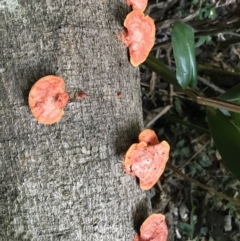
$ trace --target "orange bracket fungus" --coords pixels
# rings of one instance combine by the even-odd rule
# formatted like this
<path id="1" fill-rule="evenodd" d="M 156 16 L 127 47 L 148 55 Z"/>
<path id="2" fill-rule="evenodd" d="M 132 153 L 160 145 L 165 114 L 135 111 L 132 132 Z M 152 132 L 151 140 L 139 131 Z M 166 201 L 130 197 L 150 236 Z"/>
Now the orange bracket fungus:
<path id="1" fill-rule="evenodd" d="M 145 220 L 141 226 L 140 231 L 140 235 L 136 234 L 134 238 L 134 241 L 167 241 L 168 233 L 168 229 L 166 224 L 165 217 L 163 214 L 152 214 Z"/>
<path id="2" fill-rule="evenodd" d="M 57 76 L 52 75 L 48 75 L 38 80 L 32 87 L 30 91 L 28 101 L 31 111 L 33 115 L 40 123 L 45 124 L 52 124 L 60 120 L 64 113 L 63 108 L 68 103 L 69 97 L 65 90 L 65 84 L 63 79 Z"/>
<path id="3" fill-rule="evenodd" d="M 132 9 L 135 10 L 139 10 L 143 12 L 146 8 L 147 6 L 148 0 L 127 0 L 127 4 L 128 6 L 132 6 Z"/>
<path id="4" fill-rule="evenodd" d="M 124 27 L 127 29 L 122 32 L 121 37 L 122 42 L 129 48 L 130 57 L 130 61 L 132 65 L 136 67 L 138 66 L 145 61 L 148 55 L 154 44 L 155 40 L 155 27 L 153 19 L 148 16 L 145 16 L 143 12 L 139 10 L 132 10 L 127 16 L 124 22 Z"/>
<path id="5" fill-rule="evenodd" d="M 165 141 L 159 142 L 155 133 L 151 130 L 144 130 L 139 136 L 140 143 L 136 143 L 131 145 L 126 154 L 124 158 L 123 163 L 124 171 L 128 174 L 136 176 L 139 178 L 140 188 L 144 190 L 148 190 L 153 187 L 158 180 L 162 174 L 164 170 L 169 157 L 170 145 Z"/>
<path id="6" fill-rule="evenodd" d="M 159 142 L 158 138 L 156 134 L 153 130 L 149 129 L 146 129 L 144 130 L 140 133 L 138 138 L 140 143 L 142 141 L 143 141 L 147 143 L 149 145 L 155 145 L 159 143 Z"/>

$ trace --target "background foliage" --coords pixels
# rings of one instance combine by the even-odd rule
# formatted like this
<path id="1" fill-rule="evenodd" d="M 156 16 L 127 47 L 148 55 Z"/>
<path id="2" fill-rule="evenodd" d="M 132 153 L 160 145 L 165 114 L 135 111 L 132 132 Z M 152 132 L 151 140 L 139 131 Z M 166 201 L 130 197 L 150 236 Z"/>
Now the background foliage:
<path id="1" fill-rule="evenodd" d="M 167 140 L 172 147 L 170 162 L 185 174 L 211 188 L 239 201 L 239 182 L 240 176 L 239 147 L 239 107 L 231 104 L 239 104 L 240 88 L 238 84 L 240 75 L 239 69 L 240 41 L 238 31 L 240 27 L 239 6 L 238 1 L 192 1 L 177 0 L 173 1 L 151 1 L 146 11 L 155 21 L 157 28 L 156 43 L 151 54 L 146 62 L 141 67 L 142 76 L 141 81 L 145 126 L 153 128 L 161 139 Z M 174 173 L 171 169 L 167 169 L 164 176 L 152 191 L 152 203 L 154 211 L 165 213 L 168 218 L 168 223 L 171 230 L 169 240 L 239 240 L 239 206 L 203 189 Z M 229 103 L 224 101 L 230 101 L 230 110 L 226 111 Z M 205 100 L 211 105 L 206 107 Z"/>

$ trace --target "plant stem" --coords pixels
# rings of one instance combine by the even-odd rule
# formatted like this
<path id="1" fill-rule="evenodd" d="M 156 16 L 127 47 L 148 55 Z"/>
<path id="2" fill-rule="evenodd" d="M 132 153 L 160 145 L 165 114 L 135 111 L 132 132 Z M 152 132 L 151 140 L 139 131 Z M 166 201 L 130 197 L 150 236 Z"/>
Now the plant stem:
<path id="1" fill-rule="evenodd" d="M 229 75 L 233 76 L 240 77 L 240 72 L 230 71 L 225 70 L 218 68 L 214 68 L 207 66 L 199 64 L 197 64 L 197 69 L 199 72 L 203 71 L 215 74 L 220 74 Z"/>
<path id="2" fill-rule="evenodd" d="M 166 114 L 166 115 L 163 116 L 164 119 L 171 121 L 175 123 L 178 123 L 192 128 L 202 132 L 209 133 L 211 132 L 209 130 L 199 126 L 183 120 L 174 116 Z"/>
<path id="3" fill-rule="evenodd" d="M 153 56 L 153 55 L 149 54 L 148 58 L 146 60 L 143 64 L 161 76 L 168 82 L 178 88 L 182 91 L 199 104 L 202 105 L 221 109 L 225 109 L 233 112 L 240 113 L 240 106 L 236 104 L 230 102 L 217 99 L 213 98 L 209 98 L 200 96 L 196 93 L 193 91 L 189 89 L 185 89 L 185 90 L 180 86 L 177 80 L 174 72 L 170 70 L 167 66 Z"/>
<path id="4" fill-rule="evenodd" d="M 234 37 L 233 38 L 223 41 L 221 41 L 218 43 L 218 47 L 221 48 L 225 48 L 232 44 L 235 44 L 240 43 L 240 37 Z"/>
<path id="5" fill-rule="evenodd" d="M 226 109 L 226 110 L 238 113 L 240 113 L 240 105 L 223 100 L 222 100 L 215 98 L 209 98 L 200 96 L 195 93 L 195 92 L 188 89 L 184 90 L 185 95 L 186 94 L 194 100 L 195 100 L 195 102 L 201 105 L 222 109 Z"/>
<path id="6" fill-rule="evenodd" d="M 179 85 L 174 72 L 170 70 L 167 66 L 157 59 L 151 54 L 150 53 L 148 57 L 146 60 L 143 64 L 147 67 L 161 76 L 168 82 L 171 84 L 175 85 L 174 86 L 179 88 L 182 89 L 180 85 Z"/>
<path id="7" fill-rule="evenodd" d="M 194 179 L 183 173 L 177 168 L 175 166 L 168 162 L 167 165 L 167 167 L 180 176 L 187 180 L 204 189 L 224 199 L 235 204 L 235 205 L 240 206 L 240 201 L 239 201 L 224 194 L 215 190 L 215 189 L 209 187 L 201 183 Z"/>
<path id="8" fill-rule="evenodd" d="M 229 32 L 231 32 L 235 30 L 240 28 L 240 20 L 239 16 L 235 16 L 237 17 L 232 17 L 232 19 L 228 19 L 224 25 L 219 21 L 217 21 L 215 20 L 206 24 L 202 19 L 202 21 L 194 22 L 187 22 L 195 31 L 195 38 L 198 38 L 204 36 L 209 36 L 216 35 L 220 33 Z M 156 49 L 160 47 L 165 47 L 169 45 L 171 45 L 171 39 L 170 39 L 154 45 L 153 49 Z M 174 21 L 171 22 L 171 23 L 172 24 Z M 180 21 L 182 20 L 177 20 Z"/>

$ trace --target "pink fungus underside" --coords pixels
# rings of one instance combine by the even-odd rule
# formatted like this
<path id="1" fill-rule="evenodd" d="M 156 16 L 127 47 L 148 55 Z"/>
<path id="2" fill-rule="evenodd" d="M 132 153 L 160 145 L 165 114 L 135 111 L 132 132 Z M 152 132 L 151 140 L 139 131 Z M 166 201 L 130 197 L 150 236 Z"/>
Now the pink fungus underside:
<path id="1" fill-rule="evenodd" d="M 131 59 L 131 63 L 135 66 L 137 66 L 143 62 L 144 62 L 152 48 L 154 44 L 155 38 L 155 26 L 153 20 L 148 16 L 144 16 L 144 14 L 139 11 L 134 11 L 133 10 L 134 14 L 129 14 L 126 19 L 124 23 L 126 30 L 123 31 L 121 35 L 121 39 L 122 41 L 129 49 Z"/>
<path id="2" fill-rule="evenodd" d="M 153 146 L 148 146 L 140 148 L 138 151 L 132 153 L 133 164 L 132 165 L 131 170 L 133 175 L 137 176 L 140 180 L 141 185 L 148 186 L 153 184 L 153 186 L 162 174 L 164 170 L 166 165 L 166 161 L 164 160 L 168 159 L 168 151 L 161 143 Z"/>
<path id="3" fill-rule="evenodd" d="M 165 216 L 161 214 L 153 214 L 147 218 L 142 225 L 140 229 L 141 234 L 140 235 L 140 241 L 166 241 L 168 236 L 168 230 L 165 219 Z"/>
<path id="4" fill-rule="evenodd" d="M 43 79 L 43 81 L 39 80 L 41 82 L 36 82 L 36 83 L 31 90 L 29 96 L 29 104 L 32 112 L 35 118 L 40 122 L 44 124 L 50 124 L 54 123 L 60 119 L 64 113 L 63 108 L 67 104 L 69 97 L 65 90 L 65 86 L 64 82 L 59 80 L 57 76 L 56 78 L 48 78 L 47 81 Z"/>
<path id="5" fill-rule="evenodd" d="M 145 9 L 147 5 L 148 0 L 127 0 L 127 4 L 128 6 L 132 6 L 132 9 L 135 10 L 139 10 L 143 12 Z"/>
<path id="6" fill-rule="evenodd" d="M 127 174 L 133 175 L 138 177 L 140 182 L 140 186 L 143 190 L 147 190 L 151 188 L 155 184 L 162 174 L 165 168 L 167 161 L 169 157 L 169 145 L 164 141 L 160 143 L 153 146 L 148 146 L 147 143 L 143 142 L 138 143 L 131 146 L 126 154 L 124 162 L 124 169 Z"/>

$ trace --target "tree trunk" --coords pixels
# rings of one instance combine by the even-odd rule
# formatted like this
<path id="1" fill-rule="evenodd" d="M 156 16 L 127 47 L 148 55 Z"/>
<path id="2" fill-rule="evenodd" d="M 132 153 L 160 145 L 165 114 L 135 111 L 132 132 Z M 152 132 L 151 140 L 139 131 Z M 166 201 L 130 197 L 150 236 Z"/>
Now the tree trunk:
<path id="1" fill-rule="evenodd" d="M 134 234 L 133 217 L 140 201 L 144 210 L 149 207 L 149 200 L 145 193 L 140 190 L 135 179 L 123 173 L 121 161 L 124 153 L 136 138 L 142 127 L 142 115 L 138 69 L 131 67 L 127 57 L 127 51 L 116 35 L 122 31 L 122 23 L 128 11 L 125 0 L 112 1 L 104 0 L 0 0 L 0 151 L 0 240 L 61 240 L 76 241 L 101 240 L 105 241 L 132 240 Z M 27 103 L 29 90 L 35 81 L 48 74 L 58 75 L 65 79 L 67 91 L 71 98 L 62 119 L 54 125 L 41 125 L 33 118 Z M 78 90 L 83 90 L 87 95 L 85 99 L 78 100 L 73 97 Z"/>

